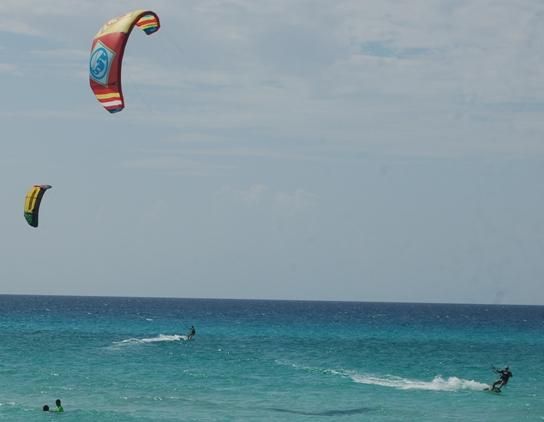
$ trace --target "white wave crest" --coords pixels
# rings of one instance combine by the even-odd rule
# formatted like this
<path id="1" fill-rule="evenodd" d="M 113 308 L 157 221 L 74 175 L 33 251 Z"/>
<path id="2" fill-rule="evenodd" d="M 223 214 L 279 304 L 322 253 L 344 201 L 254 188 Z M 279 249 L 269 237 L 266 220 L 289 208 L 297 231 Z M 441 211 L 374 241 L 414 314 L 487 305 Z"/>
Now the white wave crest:
<path id="1" fill-rule="evenodd" d="M 131 338 L 116 342 L 113 342 L 114 345 L 119 346 L 124 346 L 140 344 L 144 344 L 160 342 L 184 341 L 188 339 L 186 335 L 168 335 L 160 334 L 156 337 L 146 338 Z"/>
<path id="2" fill-rule="evenodd" d="M 473 380 L 468 380 L 455 377 L 444 378 L 440 376 L 436 376 L 432 381 L 425 381 L 403 378 L 395 376 L 389 376 L 381 377 L 369 375 L 355 374 L 347 374 L 354 382 L 363 384 L 376 385 L 404 390 L 419 390 L 442 391 L 477 390 L 482 390 L 490 386 Z"/>

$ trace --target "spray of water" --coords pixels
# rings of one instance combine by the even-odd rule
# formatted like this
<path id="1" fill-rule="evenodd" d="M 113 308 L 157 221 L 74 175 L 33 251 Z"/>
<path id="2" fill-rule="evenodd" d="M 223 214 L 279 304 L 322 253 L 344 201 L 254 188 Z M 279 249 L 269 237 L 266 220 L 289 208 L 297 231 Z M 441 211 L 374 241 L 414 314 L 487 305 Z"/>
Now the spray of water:
<path id="1" fill-rule="evenodd" d="M 168 335 L 160 334 L 156 337 L 146 338 L 137 339 L 139 338 L 131 338 L 116 342 L 113 342 L 113 345 L 118 346 L 126 346 L 151 343 L 164 342 L 183 341 L 187 340 L 187 336 L 183 335 Z"/>

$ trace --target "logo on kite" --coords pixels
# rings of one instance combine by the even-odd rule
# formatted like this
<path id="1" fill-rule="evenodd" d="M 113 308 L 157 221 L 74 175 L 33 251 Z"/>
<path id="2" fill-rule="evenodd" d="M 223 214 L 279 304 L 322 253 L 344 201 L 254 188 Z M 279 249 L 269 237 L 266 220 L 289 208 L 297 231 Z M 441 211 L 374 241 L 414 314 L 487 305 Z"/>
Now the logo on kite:
<path id="1" fill-rule="evenodd" d="M 97 42 L 91 54 L 90 63 L 90 77 L 95 81 L 102 85 L 107 85 L 108 81 L 109 71 L 111 67 L 110 65 L 115 55 L 115 53 L 106 47 L 101 42 Z"/>

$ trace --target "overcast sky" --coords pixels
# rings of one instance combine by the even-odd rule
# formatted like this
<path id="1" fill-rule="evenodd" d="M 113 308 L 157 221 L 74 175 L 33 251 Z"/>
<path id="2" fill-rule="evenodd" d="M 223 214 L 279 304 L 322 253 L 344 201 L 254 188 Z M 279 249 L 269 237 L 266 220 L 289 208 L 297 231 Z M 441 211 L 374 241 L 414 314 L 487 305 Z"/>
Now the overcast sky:
<path id="1" fill-rule="evenodd" d="M 0 293 L 383 301 L 544 304 L 544 4 L 541 0 L 314 1 L 197 0 L 108 1 L 104 0 L 1 0 L 0 5 L 0 181 Z M 149 37 L 135 29 L 128 42 L 123 69 L 124 111 L 111 115 L 99 105 L 88 86 L 88 64 L 92 38 L 106 20 L 138 8 L 148 8 L 161 16 L 161 31 Z M 39 229 L 29 227 L 23 217 L 24 192 L 34 183 L 54 185 L 43 198 Z"/>

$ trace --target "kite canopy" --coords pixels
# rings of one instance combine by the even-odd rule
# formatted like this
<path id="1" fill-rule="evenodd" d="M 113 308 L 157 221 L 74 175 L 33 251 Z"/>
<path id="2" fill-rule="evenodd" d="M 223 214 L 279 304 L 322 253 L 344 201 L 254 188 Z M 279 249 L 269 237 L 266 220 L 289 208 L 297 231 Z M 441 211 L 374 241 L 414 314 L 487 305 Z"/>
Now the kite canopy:
<path id="1" fill-rule="evenodd" d="M 50 185 L 34 185 L 29 190 L 26 195 L 24 207 L 24 215 L 26 220 L 30 226 L 34 227 L 38 227 L 38 218 L 39 210 L 42 199 L 45 192 L 53 186 Z"/>
<path id="2" fill-rule="evenodd" d="M 124 100 L 121 85 L 121 68 L 125 47 L 133 27 L 137 26 L 149 35 L 159 30 L 161 24 L 158 17 L 153 11 L 135 10 L 124 15 L 110 20 L 102 27 L 93 39 L 90 58 L 89 76 L 91 89 L 100 103 L 111 113 L 120 112 L 124 107 Z"/>

